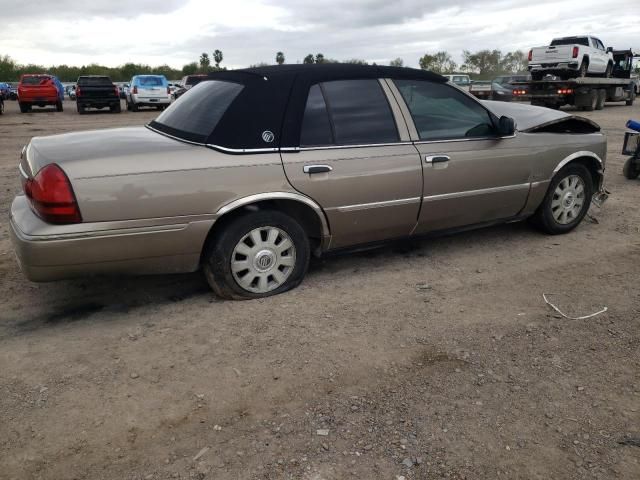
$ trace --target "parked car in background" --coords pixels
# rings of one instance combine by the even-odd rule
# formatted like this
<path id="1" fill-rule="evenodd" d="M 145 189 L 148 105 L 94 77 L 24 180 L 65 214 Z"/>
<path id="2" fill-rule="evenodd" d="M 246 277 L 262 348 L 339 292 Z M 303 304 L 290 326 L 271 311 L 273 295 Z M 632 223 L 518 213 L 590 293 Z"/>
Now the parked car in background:
<path id="1" fill-rule="evenodd" d="M 10 84 L 6 83 L 0 82 L 0 98 L 4 99 L 8 99 L 9 97 L 10 91 L 11 89 Z"/>
<path id="2" fill-rule="evenodd" d="M 458 87 L 464 89 L 462 90 L 469 91 L 470 84 L 472 83 L 470 77 L 467 75 L 455 74 L 450 75 L 444 75 L 449 81 Z"/>
<path id="3" fill-rule="evenodd" d="M 480 99 L 490 99 L 492 92 L 492 81 L 482 81 L 476 80 L 471 83 L 469 89 L 469 93 Z"/>
<path id="4" fill-rule="evenodd" d="M 528 219 L 550 235 L 570 232 L 582 221 L 596 192 L 602 201 L 607 139 L 594 122 L 567 113 L 520 104 L 478 101 L 434 73 L 406 68 L 336 64 L 263 67 L 214 73 L 146 126 L 99 130 L 33 138 L 23 150 L 19 168 L 25 193 L 13 199 L 9 231 L 23 272 L 32 280 L 43 281 L 100 273 L 150 273 L 195 271 L 202 266 L 208 283 L 220 297 L 235 299 L 256 298 L 281 293 L 297 286 L 304 278 L 311 255 L 385 240 Z"/>
<path id="5" fill-rule="evenodd" d="M 58 78 L 52 75 L 44 74 L 24 74 L 21 77 L 18 87 L 18 99 L 21 112 L 26 113 L 30 111 L 33 106 L 44 107 L 50 105 L 54 105 L 59 112 L 63 111 L 64 89 Z"/>
<path id="6" fill-rule="evenodd" d="M 530 75 L 524 74 L 522 75 L 514 75 L 500 76 L 492 80 L 491 97 L 492 100 L 501 101 L 511 101 L 516 98 L 520 98 L 528 93 L 528 85 L 517 85 L 517 82 L 529 82 L 531 79 Z M 514 90 L 517 90 L 516 95 L 514 95 Z"/>
<path id="7" fill-rule="evenodd" d="M 129 87 L 129 83 L 120 82 L 118 85 L 120 94 L 120 98 L 126 100 Z"/>
<path id="8" fill-rule="evenodd" d="M 4 104 L 4 100 L 1 96 L 0 98 L 0 115 L 4 114 L 4 108 L 5 108 Z"/>
<path id="9" fill-rule="evenodd" d="M 194 75 L 189 75 L 182 78 L 180 88 L 174 92 L 174 98 L 177 99 L 187 91 L 202 81 L 207 80 L 208 76 L 205 74 L 192 74 Z"/>
<path id="10" fill-rule="evenodd" d="M 127 110 L 133 111 L 137 111 L 142 107 L 150 107 L 162 110 L 169 106 L 172 100 L 167 81 L 164 75 L 136 75 L 131 80 L 126 99 Z"/>
<path id="11" fill-rule="evenodd" d="M 121 113 L 121 105 L 118 87 L 114 84 L 108 76 L 92 76 L 82 76 L 78 77 L 76 89 L 76 100 L 78 113 L 84 114 L 88 108 L 94 108 L 98 109 L 109 108 L 112 113 Z"/>
<path id="12" fill-rule="evenodd" d="M 17 100 L 17 89 L 18 85 L 16 84 L 10 84 L 9 96 L 8 97 L 9 99 L 14 101 Z"/>
<path id="13" fill-rule="evenodd" d="M 596 76 L 611 77 L 614 62 L 611 48 L 605 48 L 604 44 L 596 37 L 586 35 L 584 36 L 573 36 L 553 39 L 549 46 L 531 48 L 528 55 L 528 68 L 534 80 L 540 80 L 547 74 L 557 75 L 564 80 L 577 77 Z"/>
<path id="14" fill-rule="evenodd" d="M 67 87 L 66 88 L 66 92 L 69 98 L 73 100 L 76 98 L 76 87 L 75 85 L 71 85 Z"/>

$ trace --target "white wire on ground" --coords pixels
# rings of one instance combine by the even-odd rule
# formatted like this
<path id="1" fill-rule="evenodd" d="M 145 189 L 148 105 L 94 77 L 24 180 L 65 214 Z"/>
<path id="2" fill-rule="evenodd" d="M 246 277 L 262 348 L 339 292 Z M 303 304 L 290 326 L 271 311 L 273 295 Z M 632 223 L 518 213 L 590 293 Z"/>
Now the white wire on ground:
<path id="1" fill-rule="evenodd" d="M 603 313 L 607 311 L 608 309 L 606 306 L 601 310 L 591 314 L 583 316 L 577 317 L 571 317 L 562 312 L 560 309 L 550 302 L 547 298 L 547 294 L 543 293 L 542 295 L 545 302 L 550 306 L 557 312 L 565 318 L 573 320 L 581 320 L 591 318 Z M 551 295 L 553 294 L 548 294 Z"/>

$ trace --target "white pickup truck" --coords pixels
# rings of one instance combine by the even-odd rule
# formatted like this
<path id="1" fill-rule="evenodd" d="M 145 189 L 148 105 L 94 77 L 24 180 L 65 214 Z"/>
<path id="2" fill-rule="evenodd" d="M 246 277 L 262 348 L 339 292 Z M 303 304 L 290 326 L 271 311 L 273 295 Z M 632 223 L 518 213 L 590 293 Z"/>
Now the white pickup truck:
<path id="1" fill-rule="evenodd" d="M 533 80 L 540 80 L 547 74 L 555 75 L 563 79 L 591 76 L 611 77 L 614 64 L 612 52 L 612 48 L 605 48 L 602 42 L 597 38 L 590 36 L 573 36 L 553 39 L 549 46 L 532 48 L 529 52 L 528 59 L 528 68 L 531 73 Z"/>

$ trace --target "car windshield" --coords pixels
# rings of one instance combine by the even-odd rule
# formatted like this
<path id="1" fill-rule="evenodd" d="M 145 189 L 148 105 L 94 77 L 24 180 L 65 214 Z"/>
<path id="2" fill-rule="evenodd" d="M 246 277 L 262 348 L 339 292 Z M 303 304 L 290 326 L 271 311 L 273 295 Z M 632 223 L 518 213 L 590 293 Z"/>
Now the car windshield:
<path id="1" fill-rule="evenodd" d="M 78 84 L 82 86 L 111 86 L 112 83 L 109 77 L 79 77 Z"/>
<path id="2" fill-rule="evenodd" d="M 39 85 L 47 83 L 52 78 L 48 76 L 30 76 L 28 77 L 24 77 L 22 80 L 22 84 L 25 85 Z"/>
<path id="3" fill-rule="evenodd" d="M 565 38 L 554 39 L 551 43 L 551 46 L 572 45 L 576 44 L 585 46 L 589 46 L 589 42 L 587 37 L 569 37 Z"/>
<path id="4" fill-rule="evenodd" d="M 158 77 L 154 76 L 155 77 L 139 77 L 139 85 L 143 87 L 152 86 L 163 86 L 163 81 L 162 77 Z"/>
<path id="5" fill-rule="evenodd" d="M 177 100 L 149 125 L 159 130 L 183 139 L 200 143 L 204 143 L 213 131 L 231 103 L 240 93 L 244 87 L 240 84 L 226 81 L 211 80 L 198 84 Z"/>

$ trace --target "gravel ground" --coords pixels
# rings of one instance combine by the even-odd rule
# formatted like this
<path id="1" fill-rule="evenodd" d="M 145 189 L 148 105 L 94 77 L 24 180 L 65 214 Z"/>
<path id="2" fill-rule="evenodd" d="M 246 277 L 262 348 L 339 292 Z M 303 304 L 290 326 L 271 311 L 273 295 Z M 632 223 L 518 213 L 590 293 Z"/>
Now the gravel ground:
<path id="1" fill-rule="evenodd" d="M 640 103 L 633 107 L 609 105 L 604 111 L 583 114 L 601 124 L 609 139 L 607 182 L 613 196 L 572 234 L 556 237 L 541 235 L 523 222 L 436 239 L 397 243 L 377 250 L 315 261 L 304 284 L 294 291 L 264 300 L 228 303 L 214 298 L 200 274 L 114 279 L 90 279 L 36 285 L 25 280 L 17 268 L 9 240 L 7 218 L 11 199 L 20 188 L 17 167 L 20 149 L 32 136 L 103 127 L 144 124 L 157 112 L 77 115 L 74 104 L 66 101 L 64 113 L 19 114 L 16 102 L 6 102 L 6 113 L 0 120 L 0 479 L 399 479 L 640 479 L 640 421 L 640 182 L 623 179 L 621 149 L 625 120 L 640 116 Z M 554 292 L 553 301 L 572 315 L 584 315 L 608 306 L 607 313 L 581 321 L 563 319 L 543 303 L 542 292 Z"/>

